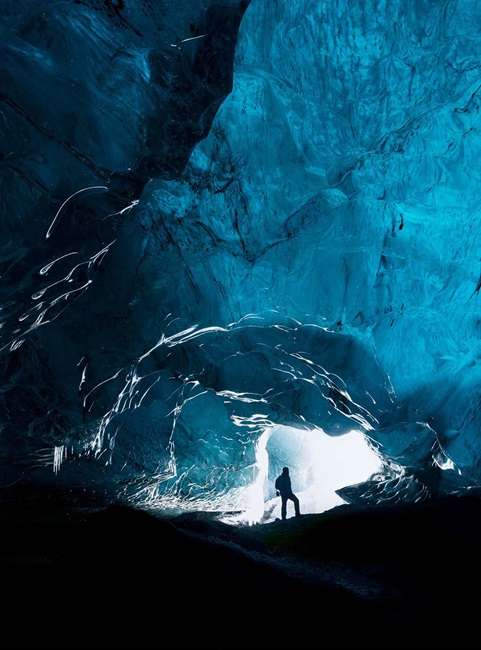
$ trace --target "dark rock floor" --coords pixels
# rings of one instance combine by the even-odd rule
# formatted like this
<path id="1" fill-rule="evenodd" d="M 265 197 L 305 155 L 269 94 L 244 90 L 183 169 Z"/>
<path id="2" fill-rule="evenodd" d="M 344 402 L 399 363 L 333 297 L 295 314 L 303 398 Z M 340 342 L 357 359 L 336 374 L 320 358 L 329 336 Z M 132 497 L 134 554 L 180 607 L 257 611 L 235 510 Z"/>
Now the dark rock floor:
<path id="1" fill-rule="evenodd" d="M 4 505 L 0 510 L 2 595 L 0 627 L 5 638 L 32 641 L 65 639 L 92 642 L 102 639 L 117 643 L 130 639 L 144 642 L 187 639 L 219 648 L 245 642 L 306 642 L 324 646 L 326 640 L 359 643 L 437 641 L 469 642 L 481 640 L 481 499 L 468 497 L 450 497 L 442 500 L 402 506 L 360 508 L 346 505 L 321 514 L 267 524 L 234 527 L 220 522 L 214 514 L 194 513 L 168 518 L 118 505 L 92 510 L 46 500 Z"/>

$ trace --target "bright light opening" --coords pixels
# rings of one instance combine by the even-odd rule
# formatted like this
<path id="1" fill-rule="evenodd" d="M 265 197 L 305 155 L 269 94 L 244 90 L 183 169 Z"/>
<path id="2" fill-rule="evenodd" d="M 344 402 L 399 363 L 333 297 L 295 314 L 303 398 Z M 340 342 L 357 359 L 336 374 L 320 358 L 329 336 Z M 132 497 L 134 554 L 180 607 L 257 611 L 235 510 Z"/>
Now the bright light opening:
<path id="1" fill-rule="evenodd" d="M 257 457 L 258 472 L 256 481 L 248 489 L 248 508 L 241 519 L 250 523 L 268 523 L 281 518 L 281 500 L 276 496 L 274 482 L 284 466 L 288 466 L 291 478 L 293 491 L 298 497 L 302 514 L 320 513 L 346 503 L 336 492 L 338 489 L 365 481 L 373 474 L 381 470 L 383 465 L 382 461 L 360 432 L 353 431 L 345 435 L 334 437 L 327 435 L 321 428 L 307 431 L 284 426 L 277 426 L 265 431 L 258 442 Z M 288 500 L 287 509 L 287 518 L 294 516 L 294 504 Z"/>

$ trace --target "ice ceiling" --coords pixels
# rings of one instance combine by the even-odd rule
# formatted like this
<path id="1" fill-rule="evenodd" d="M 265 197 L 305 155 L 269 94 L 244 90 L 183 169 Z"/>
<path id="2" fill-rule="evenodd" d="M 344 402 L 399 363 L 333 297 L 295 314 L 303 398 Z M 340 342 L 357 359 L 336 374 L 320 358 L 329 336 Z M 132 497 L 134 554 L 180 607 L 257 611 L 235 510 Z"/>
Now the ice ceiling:
<path id="1" fill-rule="evenodd" d="M 381 461 L 380 471 L 339 493 L 348 499 L 372 503 L 479 489 L 481 475 L 480 276 L 480 107 L 481 27 L 478 0 L 278 0 L 274 2 L 227 0 L 4 0 L 1 4 L 1 239 L 0 243 L 1 449 L 1 499 L 33 490 L 169 507 L 244 510 L 254 485 L 269 499 L 269 480 L 284 463 L 301 469 L 299 448 L 318 437 L 341 438 L 356 431 Z M 269 438 L 282 429 L 283 435 L 269 447 Z"/>

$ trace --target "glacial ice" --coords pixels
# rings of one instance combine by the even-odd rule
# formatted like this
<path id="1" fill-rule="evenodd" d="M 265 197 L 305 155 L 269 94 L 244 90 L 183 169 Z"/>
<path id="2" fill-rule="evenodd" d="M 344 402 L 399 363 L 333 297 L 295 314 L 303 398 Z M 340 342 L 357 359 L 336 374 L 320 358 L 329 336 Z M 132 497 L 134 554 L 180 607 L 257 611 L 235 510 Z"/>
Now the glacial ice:
<path id="1" fill-rule="evenodd" d="M 401 0 L 265 2 L 232 0 L 181 3 L 19 0 L 2 3 L 1 140 L 0 346 L 2 355 L 0 468 L 5 499 L 30 489 L 167 508 L 246 509 L 246 493 L 259 478 L 259 442 L 279 426 L 340 437 L 356 430 L 381 460 L 382 470 L 338 493 L 350 501 L 413 500 L 477 490 L 480 482 L 480 309 L 479 129 L 481 34 L 474 0 L 405 2 Z"/>

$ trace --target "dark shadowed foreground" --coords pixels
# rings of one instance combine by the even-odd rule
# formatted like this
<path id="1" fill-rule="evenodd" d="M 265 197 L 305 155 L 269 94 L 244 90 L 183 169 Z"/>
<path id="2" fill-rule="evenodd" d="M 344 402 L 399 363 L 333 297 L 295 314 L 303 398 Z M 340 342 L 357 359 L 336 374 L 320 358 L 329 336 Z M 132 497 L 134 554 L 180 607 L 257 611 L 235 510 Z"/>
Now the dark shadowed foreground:
<path id="1" fill-rule="evenodd" d="M 117 643 L 129 638 L 161 647 L 165 642 L 185 639 L 218 648 L 237 644 L 242 639 L 255 645 L 259 641 L 296 641 L 325 647 L 326 640 L 378 642 L 456 639 L 460 641 L 480 640 L 481 570 L 480 556 L 481 499 L 458 497 L 406 506 L 358 508 L 346 505 L 322 514 L 263 525 L 236 527 L 220 523 L 212 513 L 197 513 L 166 519 L 138 510 L 115 506 L 94 510 L 47 502 L 24 501 L 23 505 L 4 506 L 1 511 L 3 617 L 1 628 L 5 638 L 72 642 L 79 639 L 96 643 L 99 634 Z"/>

